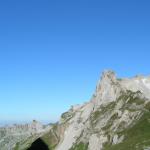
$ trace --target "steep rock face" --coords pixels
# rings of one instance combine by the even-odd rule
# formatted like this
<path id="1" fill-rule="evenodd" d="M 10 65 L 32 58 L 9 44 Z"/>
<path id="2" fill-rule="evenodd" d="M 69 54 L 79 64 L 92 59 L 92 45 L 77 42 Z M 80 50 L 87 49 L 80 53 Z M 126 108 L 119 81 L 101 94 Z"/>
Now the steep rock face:
<path id="1" fill-rule="evenodd" d="M 119 81 L 117 80 L 116 75 L 113 71 L 104 71 L 102 74 L 102 76 L 98 83 L 96 87 L 96 90 L 94 96 L 92 100 L 95 104 L 96 107 L 98 107 L 102 104 L 106 104 L 110 102 L 115 101 L 119 95 L 121 90 L 122 90 L 122 88 Z"/>
<path id="2" fill-rule="evenodd" d="M 92 100 L 96 102 L 96 104 L 94 105 L 98 106 L 102 104 L 105 104 L 114 101 L 118 98 L 122 91 L 126 91 L 129 90 L 133 92 L 141 91 L 139 92 L 143 93 L 143 95 L 149 99 L 150 99 L 150 77 L 138 76 L 136 76 L 132 78 L 123 78 L 117 79 L 115 72 L 111 71 L 107 70 L 109 71 L 104 71 L 102 74 L 102 76 L 97 85 L 96 90 L 94 96 L 95 96 Z"/>

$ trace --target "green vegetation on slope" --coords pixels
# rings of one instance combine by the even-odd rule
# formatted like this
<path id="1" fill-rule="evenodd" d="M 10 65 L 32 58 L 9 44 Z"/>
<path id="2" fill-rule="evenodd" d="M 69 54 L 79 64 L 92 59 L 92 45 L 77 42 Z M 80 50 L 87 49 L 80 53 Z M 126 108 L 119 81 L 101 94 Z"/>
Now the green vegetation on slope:
<path id="1" fill-rule="evenodd" d="M 73 146 L 70 150 L 87 150 L 88 148 L 88 143 L 84 144 L 86 143 L 81 142 L 80 143 Z"/>
<path id="2" fill-rule="evenodd" d="M 50 150 L 52 150 L 56 147 L 57 143 L 57 139 L 51 134 L 53 133 L 48 133 L 41 137 L 41 138 L 47 145 L 49 149 Z"/>
<path id="3" fill-rule="evenodd" d="M 59 142 L 59 136 L 58 138 L 57 133 L 59 126 L 56 122 L 56 124 L 53 124 L 53 126 L 51 130 L 47 133 L 42 136 L 41 139 L 47 144 L 49 149 L 51 150 L 55 149 L 55 148 Z"/>
<path id="4" fill-rule="evenodd" d="M 107 113 L 111 112 L 114 108 L 116 104 L 115 102 L 113 102 L 109 103 L 109 104 L 105 106 L 101 106 L 99 110 L 98 110 L 93 113 L 92 114 L 90 119 L 91 121 L 92 126 L 96 125 L 99 120 L 99 118 L 105 114 L 107 111 Z"/>
<path id="5" fill-rule="evenodd" d="M 150 146 L 150 112 L 145 112 L 141 118 L 142 119 L 138 120 L 136 124 L 130 128 L 124 130 L 123 132 L 117 134 L 124 135 L 125 135 L 125 138 L 123 142 L 115 145 L 106 144 L 104 150 L 142 150 L 146 147 Z"/>
<path id="6" fill-rule="evenodd" d="M 16 144 L 14 148 L 12 149 L 15 150 L 25 150 L 29 147 L 31 146 L 31 145 L 37 138 L 33 136 L 29 137 L 29 138 L 17 143 Z"/>

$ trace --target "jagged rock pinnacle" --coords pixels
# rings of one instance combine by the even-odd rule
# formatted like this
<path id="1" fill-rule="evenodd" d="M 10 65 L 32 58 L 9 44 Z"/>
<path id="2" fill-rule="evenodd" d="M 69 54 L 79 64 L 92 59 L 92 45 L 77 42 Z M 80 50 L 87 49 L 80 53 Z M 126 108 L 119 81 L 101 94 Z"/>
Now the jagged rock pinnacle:
<path id="1" fill-rule="evenodd" d="M 99 81 L 96 87 L 96 90 L 94 96 L 92 100 L 93 103 L 94 101 L 95 106 L 98 107 L 102 104 L 106 104 L 113 101 L 117 101 L 116 100 L 119 96 L 120 95 L 120 91 L 124 91 L 129 90 L 135 92 L 139 91 L 145 95 L 145 97 L 150 98 L 150 92 L 149 94 L 150 86 L 150 77 L 139 76 L 137 77 L 131 78 L 127 78 L 117 79 L 116 74 L 114 71 L 110 70 L 107 70 L 102 73 L 102 76 Z"/>
<path id="2" fill-rule="evenodd" d="M 121 89 L 117 87 L 119 86 L 118 83 L 115 72 L 110 70 L 107 70 L 103 72 L 102 75 L 102 76 L 99 81 L 96 87 L 96 90 L 94 96 L 95 96 L 94 99 L 95 105 L 99 106 L 99 105 L 103 103 L 104 104 L 115 100 L 118 95 L 118 94 L 120 90 Z"/>
<path id="3" fill-rule="evenodd" d="M 116 75 L 114 71 L 109 70 L 105 70 L 102 74 L 102 75 L 97 85 L 96 90 L 96 91 L 100 91 L 99 90 L 103 85 L 104 84 L 109 82 L 110 84 L 114 82 L 116 82 Z"/>

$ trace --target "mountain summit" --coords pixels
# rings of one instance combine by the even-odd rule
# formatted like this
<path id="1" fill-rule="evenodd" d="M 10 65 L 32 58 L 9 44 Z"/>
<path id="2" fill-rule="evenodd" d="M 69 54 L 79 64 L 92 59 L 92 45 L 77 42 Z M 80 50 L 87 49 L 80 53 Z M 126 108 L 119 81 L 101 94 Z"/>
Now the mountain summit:
<path id="1" fill-rule="evenodd" d="M 131 78 L 117 78 L 115 72 L 107 70 L 109 71 L 103 71 L 101 79 L 98 82 L 95 92 L 92 97 L 90 101 L 82 105 L 73 106 L 66 112 L 62 114 L 59 122 L 50 126 L 50 127 L 45 130 L 42 130 L 42 134 L 33 134 L 24 140 L 19 140 L 14 147 L 9 149 L 22 150 L 31 149 L 33 142 L 41 140 L 48 146 L 50 150 L 149 150 L 150 148 L 150 77 L 138 76 Z M 2 138 L 0 142 L 1 147 L 3 147 L 2 142 Z M 5 145 L 9 145 L 9 142 L 5 141 Z M 33 140 L 29 140 L 32 138 Z"/>

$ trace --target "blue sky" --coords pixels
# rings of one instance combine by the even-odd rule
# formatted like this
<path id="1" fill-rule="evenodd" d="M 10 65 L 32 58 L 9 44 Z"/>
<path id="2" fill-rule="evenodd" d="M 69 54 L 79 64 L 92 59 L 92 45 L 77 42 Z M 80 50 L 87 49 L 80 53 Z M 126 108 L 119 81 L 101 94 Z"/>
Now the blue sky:
<path id="1" fill-rule="evenodd" d="M 60 114 L 68 109 L 71 105 L 80 103 L 89 100 L 95 89 L 96 84 L 103 69 L 112 69 L 116 71 L 119 77 L 130 76 L 137 74 L 150 74 L 149 64 L 150 52 L 150 0 L 59 0 L 1 0 L 0 3 L 0 106 L 0 121 L 14 122 L 27 121 L 34 119 L 42 121 L 53 121 L 57 120 Z"/>

